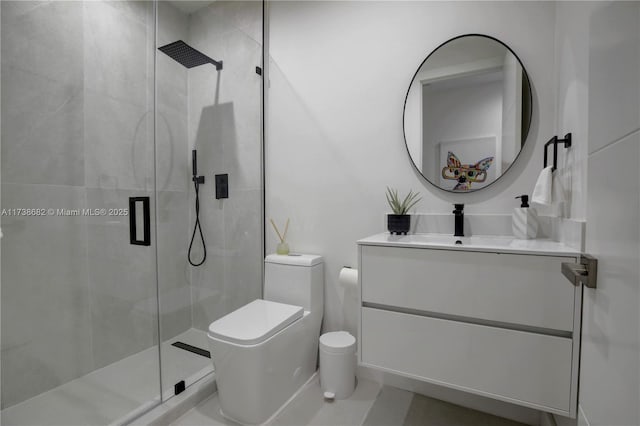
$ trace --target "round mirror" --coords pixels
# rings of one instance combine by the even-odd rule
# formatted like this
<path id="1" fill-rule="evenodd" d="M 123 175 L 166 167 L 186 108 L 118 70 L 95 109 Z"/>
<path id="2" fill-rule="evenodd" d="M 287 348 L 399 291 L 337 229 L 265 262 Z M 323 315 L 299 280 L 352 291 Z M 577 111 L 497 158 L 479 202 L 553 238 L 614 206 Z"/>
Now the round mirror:
<path id="1" fill-rule="evenodd" d="M 448 41 L 441 45 L 426 58 L 416 72 L 410 85 L 405 101 L 404 114 L 404 132 L 406 145 L 414 166 L 430 183 L 444 190 L 456 192 L 470 192 L 486 187 L 501 177 L 517 158 L 526 140 L 530 128 L 532 111 L 532 96 L 530 82 L 522 63 L 509 47 L 494 38 L 481 35 L 464 35 Z"/>

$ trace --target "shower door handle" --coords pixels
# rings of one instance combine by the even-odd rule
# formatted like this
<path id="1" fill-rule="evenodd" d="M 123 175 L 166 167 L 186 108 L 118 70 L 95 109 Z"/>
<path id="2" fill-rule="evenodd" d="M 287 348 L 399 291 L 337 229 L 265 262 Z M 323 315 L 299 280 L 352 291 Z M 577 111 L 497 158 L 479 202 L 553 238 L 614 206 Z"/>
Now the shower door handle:
<path id="1" fill-rule="evenodd" d="M 148 197 L 129 197 L 129 214 L 130 236 L 130 244 L 137 245 L 150 246 L 150 198 Z M 142 239 L 139 238 L 138 233 L 138 222 L 141 218 L 142 222 Z M 142 207 L 142 217 L 138 218 L 138 207 Z"/>

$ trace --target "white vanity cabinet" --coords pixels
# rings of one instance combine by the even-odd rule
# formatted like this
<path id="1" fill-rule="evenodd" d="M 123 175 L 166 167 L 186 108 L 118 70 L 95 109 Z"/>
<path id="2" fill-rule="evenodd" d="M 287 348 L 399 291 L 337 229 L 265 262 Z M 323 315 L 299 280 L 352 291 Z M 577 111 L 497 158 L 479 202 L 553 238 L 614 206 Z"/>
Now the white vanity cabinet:
<path id="1" fill-rule="evenodd" d="M 581 287 L 572 285 L 561 273 L 561 262 L 576 262 L 579 254 L 556 243 L 549 242 L 543 251 L 539 242 L 523 248 L 519 240 L 514 245 L 471 244 L 458 246 L 443 244 L 416 243 L 414 239 L 382 234 L 359 241 L 359 276 L 361 301 L 359 335 L 359 361 L 361 365 L 570 417 L 576 415 L 582 293 Z"/>

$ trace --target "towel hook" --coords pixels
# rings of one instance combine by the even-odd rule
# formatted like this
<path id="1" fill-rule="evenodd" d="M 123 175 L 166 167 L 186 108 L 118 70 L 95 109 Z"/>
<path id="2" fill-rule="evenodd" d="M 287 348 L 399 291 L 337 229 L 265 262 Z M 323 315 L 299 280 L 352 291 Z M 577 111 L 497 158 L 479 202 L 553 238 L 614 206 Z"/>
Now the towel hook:
<path id="1" fill-rule="evenodd" d="M 552 138 L 545 144 L 544 149 L 544 168 L 548 167 L 547 166 L 547 153 L 549 145 L 553 144 L 553 164 L 552 171 L 555 171 L 557 168 L 558 144 L 563 143 L 565 148 L 571 147 L 572 143 L 572 133 L 567 133 L 563 139 L 559 139 L 556 135 Z"/>

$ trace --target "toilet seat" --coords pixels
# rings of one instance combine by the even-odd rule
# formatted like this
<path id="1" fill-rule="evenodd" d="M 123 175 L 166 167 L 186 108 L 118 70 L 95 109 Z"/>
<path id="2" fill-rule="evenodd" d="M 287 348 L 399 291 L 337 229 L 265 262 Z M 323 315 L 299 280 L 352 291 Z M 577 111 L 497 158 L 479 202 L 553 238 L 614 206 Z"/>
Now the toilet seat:
<path id="1" fill-rule="evenodd" d="M 304 311 L 302 307 L 265 300 L 258 299 L 232 312 L 212 323 L 209 327 L 209 336 L 221 340 L 242 345 L 253 345 L 263 342 L 302 317 Z"/>

